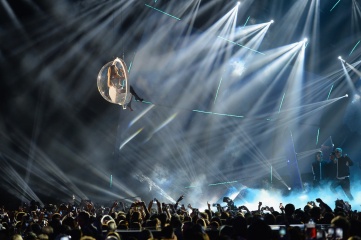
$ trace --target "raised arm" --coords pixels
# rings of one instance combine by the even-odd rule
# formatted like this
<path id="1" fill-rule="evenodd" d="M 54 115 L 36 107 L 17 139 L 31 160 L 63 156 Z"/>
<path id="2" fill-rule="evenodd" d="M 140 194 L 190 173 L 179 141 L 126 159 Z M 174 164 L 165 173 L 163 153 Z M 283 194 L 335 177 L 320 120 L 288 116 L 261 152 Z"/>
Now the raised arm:
<path id="1" fill-rule="evenodd" d="M 181 195 L 178 199 L 174 205 L 174 209 L 177 210 L 179 202 L 183 200 L 184 196 L 185 195 Z"/>
<path id="2" fill-rule="evenodd" d="M 140 204 L 143 209 L 143 210 L 145 214 L 145 215 L 143 219 L 144 221 L 149 219 L 150 217 L 150 212 L 147 207 L 144 201 L 141 201 Z"/>
<path id="3" fill-rule="evenodd" d="M 112 205 L 109 210 L 108 215 L 111 215 L 116 207 L 118 206 L 118 201 L 117 203 L 116 199 Z"/>

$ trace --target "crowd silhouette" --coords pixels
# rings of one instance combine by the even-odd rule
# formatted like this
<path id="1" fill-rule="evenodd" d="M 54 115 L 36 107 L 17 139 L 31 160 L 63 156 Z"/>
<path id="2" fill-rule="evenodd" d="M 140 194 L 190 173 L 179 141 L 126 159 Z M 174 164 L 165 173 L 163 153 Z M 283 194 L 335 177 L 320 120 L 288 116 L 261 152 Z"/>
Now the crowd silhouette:
<path id="1" fill-rule="evenodd" d="M 207 209 L 200 210 L 189 205 L 182 204 L 183 196 L 180 196 L 175 203 L 166 203 L 153 199 L 147 204 L 143 201 L 136 201 L 127 206 L 124 202 L 114 201 L 111 206 L 101 206 L 88 200 L 81 200 L 79 204 L 74 201 L 70 203 L 55 203 L 42 206 L 34 200 L 27 204 L 23 204 L 16 209 L 8 209 L 3 205 L 1 212 L 0 239 L 19 240 L 23 239 L 32 240 L 76 240 L 80 239 L 85 240 L 127 240 L 160 239 L 196 240 L 201 239 L 224 240 L 298 239 L 361 239 L 361 214 L 357 211 L 353 211 L 351 205 L 346 201 L 337 199 L 333 208 L 319 198 L 306 202 L 304 207 L 296 209 L 294 203 L 289 203 L 275 207 L 263 206 L 260 201 L 257 209 L 249 209 L 244 205 L 237 207 L 227 196 L 223 200 L 227 205 L 215 204 L 211 209 L 211 204 L 207 203 Z"/>

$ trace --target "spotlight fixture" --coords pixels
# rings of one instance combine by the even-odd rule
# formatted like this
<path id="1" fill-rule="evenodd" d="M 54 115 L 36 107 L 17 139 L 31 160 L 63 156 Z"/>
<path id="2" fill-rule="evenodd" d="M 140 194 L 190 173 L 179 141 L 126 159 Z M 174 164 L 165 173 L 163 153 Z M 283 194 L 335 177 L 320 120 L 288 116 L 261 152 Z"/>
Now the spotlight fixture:
<path id="1" fill-rule="evenodd" d="M 291 187 L 288 187 L 288 190 L 291 190 Z"/>
<path id="2" fill-rule="evenodd" d="M 348 96 L 348 94 L 345 94 L 346 99 Z"/>
<path id="3" fill-rule="evenodd" d="M 340 56 L 337 58 L 340 60 L 342 60 L 342 57 Z"/>
<path id="4" fill-rule="evenodd" d="M 303 42 L 307 42 L 308 40 L 308 38 L 304 38 Z"/>
<path id="5" fill-rule="evenodd" d="M 238 1 L 237 4 L 237 6 L 240 5 L 240 1 Z"/>
<path id="6" fill-rule="evenodd" d="M 271 24 L 274 23 L 274 20 L 271 20 L 270 22 Z"/>

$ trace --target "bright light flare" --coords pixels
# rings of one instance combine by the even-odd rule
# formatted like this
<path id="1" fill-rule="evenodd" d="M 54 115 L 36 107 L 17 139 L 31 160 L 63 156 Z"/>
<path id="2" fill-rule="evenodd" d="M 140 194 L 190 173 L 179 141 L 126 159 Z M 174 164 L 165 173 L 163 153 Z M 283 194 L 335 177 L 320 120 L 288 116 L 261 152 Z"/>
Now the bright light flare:
<path id="1" fill-rule="evenodd" d="M 340 56 L 337 58 L 343 63 L 347 62 Z"/>
<path id="2" fill-rule="evenodd" d="M 136 136 L 144 129 L 142 128 L 137 131 L 127 139 L 120 145 L 119 150 L 120 150 L 130 141 Z"/>
<path id="3" fill-rule="evenodd" d="M 233 75 L 231 76 L 237 77 L 241 76 L 246 69 L 245 63 L 243 61 L 239 60 L 233 60 L 230 64 L 230 66 L 232 70 L 231 74 Z"/>
<path id="4" fill-rule="evenodd" d="M 298 42 L 298 44 L 306 44 L 308 40 L 308 38 L 304 38 L 303 40 Z"/>
<path id="5" fill-rule="evenodd" d="M 355 94 L 353 98 L 352 104 L 353 103 L 360 101 L 361 97 L 359 94 Z"/>
<path id="6" fill-rule="evenodd" d="M 156 106 L 153 104 L 152 105 L 143 111 L 135 118 L 129 123 L 129 127 L 136 123 L 139 119 L 140 119 L 148 112 L 153 108 Z"/>
<path id="7" fill-rule="evenodd" d="M 274 23 L 274 20 L 271 20 L 270 22 L 271 24 Z"/>
<path id="8" fill-rule="evenodd" d="M 165 190 L 163 189 L 158 185 L 151 179 L 147 176 L 141 173 L 142 174 L 139 174 L 135 177 L 141 182 L 147 182 L 150 190 L 153 188 L 154 188 L 159 191 L 162 196 L 171 202 L 174 203 L 176 202 L 171 196 L 167 194 Z"/>

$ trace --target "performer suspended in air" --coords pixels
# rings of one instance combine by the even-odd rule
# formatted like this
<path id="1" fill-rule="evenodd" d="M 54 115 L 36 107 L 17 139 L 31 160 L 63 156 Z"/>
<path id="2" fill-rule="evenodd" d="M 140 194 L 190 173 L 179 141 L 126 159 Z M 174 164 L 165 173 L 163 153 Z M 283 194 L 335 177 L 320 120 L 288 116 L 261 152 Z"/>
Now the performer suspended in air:
<path id="1" fill-rule="evenodd" d="M 127 82 L 126 73 L 124 73 L 124 69 L 119 69 L 116 65 L 117 62 L 120 62 L 120 59 L 116 58 L 118 59 L 114 60 L 113 64 L 108 67 L 107 78 L 107 85 L 109 89 L 109 96 L 112 102 L 120 104 L 118 103 L 124 104 L 132 111 L 131 105 L 132 97 L 134 96 L 137 101 L 143 101 L 143 99 L 138 96 L 131 85 L 130 85 L 129 89 L 129 93 L 127 93 Z"/>

